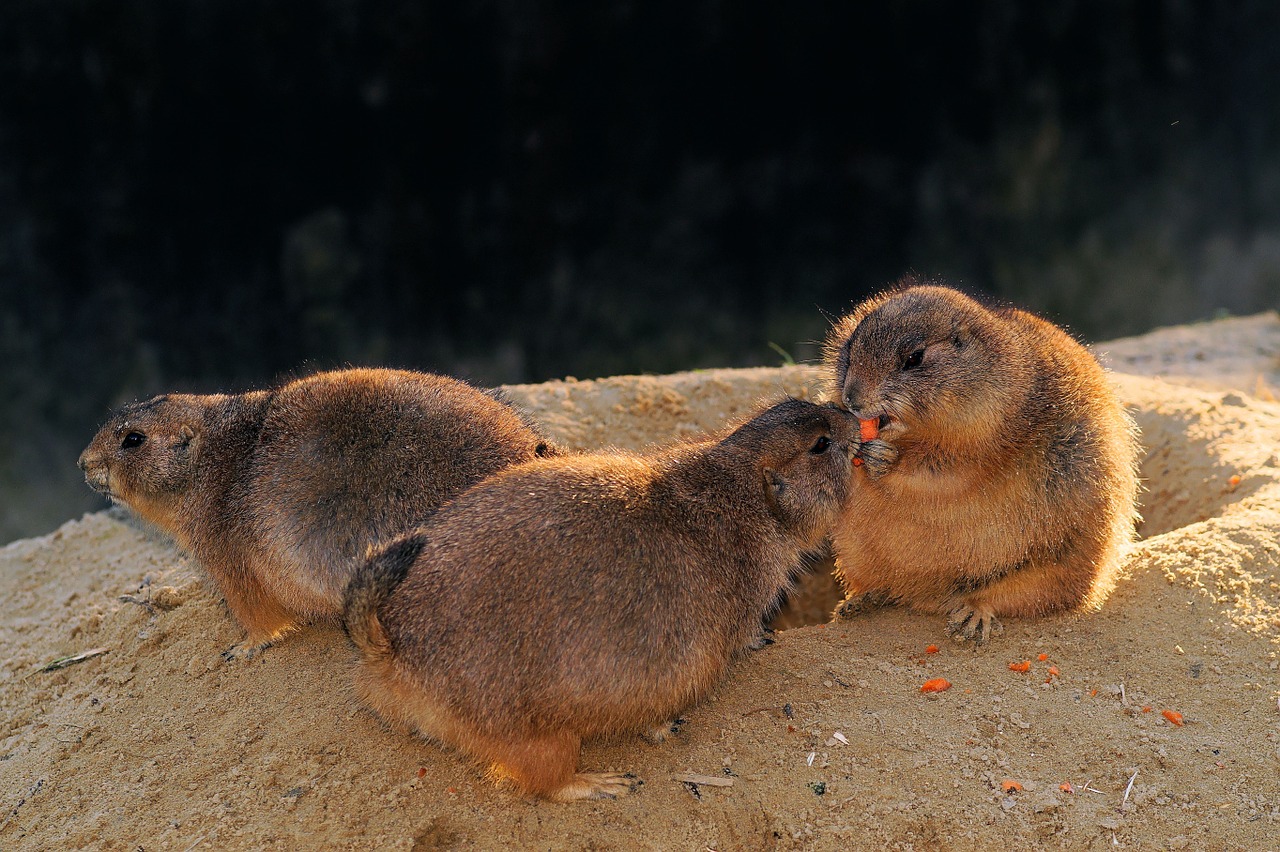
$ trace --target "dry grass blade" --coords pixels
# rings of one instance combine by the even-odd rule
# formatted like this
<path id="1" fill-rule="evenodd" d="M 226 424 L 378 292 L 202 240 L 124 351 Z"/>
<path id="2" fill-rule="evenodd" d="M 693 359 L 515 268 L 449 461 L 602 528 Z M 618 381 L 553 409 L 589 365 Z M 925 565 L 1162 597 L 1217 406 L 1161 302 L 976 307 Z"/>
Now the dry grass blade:
<path id="1" fill-rule="evenodd" d="M 109 652 L 111 648 L 105 647 L 101 647 L 82 652 L 71 656 L 58 658 L 48 663 L 37 670 L 39 672 L 47 672 L 61 669 Z"/>

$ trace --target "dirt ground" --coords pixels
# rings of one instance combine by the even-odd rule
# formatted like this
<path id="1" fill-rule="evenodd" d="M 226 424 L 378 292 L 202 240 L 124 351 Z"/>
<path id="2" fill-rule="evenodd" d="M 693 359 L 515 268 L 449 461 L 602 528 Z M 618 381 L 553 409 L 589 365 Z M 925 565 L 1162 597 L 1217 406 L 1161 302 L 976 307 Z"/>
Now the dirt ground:
<path id="1" fill-rule="evenodd" d="M 1280 318 L 1275 313 L 1170 330 L 1098 347 L 1118 373 L 1114 381 L 1144 433 L 1144 523 L 1118 589 L 1099 614 L 1007 623 L 1005 633 L 981 649 L 948 641 L 940 618 L 890 609 L 831 626 L 820 622 L 837 592 L 821 570 L 806 582 L 774 645 L 741 660 L 711 699 L 687 711 L 682 733 L 655 747 L 635 737 L 585 746 L 583 767 L 632 771 L 646 781 L 636 795 L 615 801 L 560 805 L 525 800 L 486 781 L 479 770 L 454 753 L 388 730 L 353 700 L 348 682 L 355 654 L 333 626 L 308 629 L 247 663 L 219 657 L 242 636 L 188 558 L 117 510 L 87 515 L 42 538 L 14 542 L 0 552 L 0 849 L 661 849 L 665 850 L 1066 848 L 1273 849 L 1280 847 L 1280 451 Z M 509 389 L 558 439 L 576 447 L 639 446 L 713 428 L 780 394 L 814 395 L 815 370 L 794 367 L 549 383 Z M 102 653 L 63 668 L 41 671 L 52 660 L 91 651 Z M 921 684 L 941 676 L 954 684 L 948 692 L 922 694 Z M 714 778 L 716 784 L 677 781 L 686 772 Z"/>

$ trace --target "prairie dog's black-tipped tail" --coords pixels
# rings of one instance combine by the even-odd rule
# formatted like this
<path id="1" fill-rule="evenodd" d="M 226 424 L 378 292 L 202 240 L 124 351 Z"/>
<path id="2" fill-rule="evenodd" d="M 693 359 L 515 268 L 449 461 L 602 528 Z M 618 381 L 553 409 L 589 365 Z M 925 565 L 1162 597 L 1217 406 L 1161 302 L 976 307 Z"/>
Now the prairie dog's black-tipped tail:
<path id="1" fill-rule="evenodd" d="M 390 594 L 404 579 L 426 543 L 425 537 L 418 532 L 401 537 L 373 553 L 356 571 L 344 592 L 343 609 L 343 623 L 348 636 L 366 658 L 386 655 L 391 651 L 388 639 L 378 617 L 378 610 Z"/>

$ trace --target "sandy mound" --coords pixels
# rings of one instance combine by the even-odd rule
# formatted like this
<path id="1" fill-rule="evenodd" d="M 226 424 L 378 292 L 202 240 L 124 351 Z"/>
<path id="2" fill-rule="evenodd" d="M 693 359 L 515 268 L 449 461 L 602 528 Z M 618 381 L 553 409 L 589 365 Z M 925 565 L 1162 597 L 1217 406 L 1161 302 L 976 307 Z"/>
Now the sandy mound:
<path id="1" fill-rule="evenodd" d="M 334 628 L 309 629 L 251 662 L 224 663 L 218 654 L 241 636 L 186 558 L 115 511 L 86 516 L 41 539 L 16 542 L 0 551 L 0 780 L 0 846 L 6 849 L 521 848 L 785 849 L 1042 847 L 1273 848 L 1280 833 L 1280 628 L 1280 406 L 1254 395 L 1277 385 L 1280 320 L 1275 314 L 1160 332 L 1173 342 L 1156 347 L 1121 340 L 1103 347 L 1116 367 L 1194 378 L 1199 389 L 1120 374 L 1115 380 L 1144 433 L 1145 523 L 1117 593 L 1097 616 L 1012 622 L 992 645 L 979 650 L 944 640 L 941 619 L 888 609 L 845 624 L 787 629 L 775 645 L 742 661 L 712 699 L 688 712 L 684 733 L 657 747 L 633 738 L 584 748 L 583 766 L 632 770 L 647 782 L 637 795 L 614 802 L 562 805 L 526 801 L 494 788 L 458 756 L 386 729 L 352 701 L 346 682 L 354 654 Z M 807 368 L 707 372 L 514 387 L 510 391 L 570 446 L 636 446 L 714 427 L 783 392 L 811 396 L 816 373 Z M 38 670 L 54 659 L 97 649 L 105 653 L 56 671 Z M 819 578 L 801 609 L 828 606 L 831 586 Z M 950 679 L 953 689 L 929 698 L 918 687 L 933 676 Z M 691 771 L 732 785 L 685 785 L 672 777 Z M 1162 710 L 1178 710 L 1186 724 L 1172 726 Z M 1027 674 L 1007 666 L 1030 659 Z M 1203 388 L 1225 381 L 1237 390 Z"/>

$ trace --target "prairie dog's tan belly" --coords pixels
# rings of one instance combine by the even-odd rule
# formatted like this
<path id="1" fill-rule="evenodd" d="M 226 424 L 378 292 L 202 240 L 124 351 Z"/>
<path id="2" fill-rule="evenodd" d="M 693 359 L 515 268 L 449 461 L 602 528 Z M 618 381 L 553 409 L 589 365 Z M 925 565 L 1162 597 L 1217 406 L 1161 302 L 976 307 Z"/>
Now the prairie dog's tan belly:
<path id="1" fill-rule="evenodd" d="M 903 602 L 929 608 L 944 606 L 952 589 L 966 581 L 978 582 L 1004 567 L 1020 563 L 1037 543 L 1048 543 L 1054 534 L 1044 511 L 1018 477 L 1011 476 L 997 482 L 979 483 L 976 478 L 957 474 L 941 477 L 944 487 L 932 488 L 929 474 L 908 477 L 909 487 L 899 478 L 893 488 L 865 488 L 856 490 L 832 536 L 845 578 L 860 591 L 892 588 Z"/>

